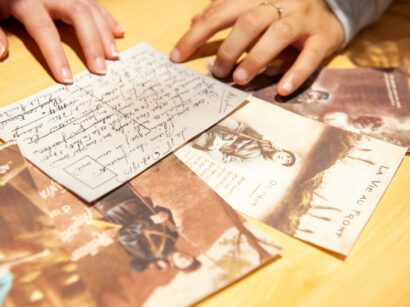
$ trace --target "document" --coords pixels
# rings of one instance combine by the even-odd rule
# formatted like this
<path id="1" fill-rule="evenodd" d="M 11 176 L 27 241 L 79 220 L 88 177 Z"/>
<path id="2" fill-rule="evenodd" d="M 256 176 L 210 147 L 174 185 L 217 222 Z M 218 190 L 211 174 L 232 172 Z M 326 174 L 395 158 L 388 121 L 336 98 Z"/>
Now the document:
<path id="1" fill-rule="evenodd" d="M 250 97 L 248 103 L 230 116 L 210 129 L 176 152 L 177 156 L 235 209 L 296 237 L 341 254 L 347 255 L 376 206 L 400 164 L 406 152 L 406 148 L 388 143 L 366 136 L 339 129 L 305 118 L 262 100 Z"/>
<path id="2" fill-rule="evenodd" d="M 69 255 L 65 250 L 52 221 L 45 212 L 44 204 L 38 193 L 22 156 L 16 144 L 11 143 L 0 146 L 0 305 L 5 307 L 24 306 L 96 306 L 95 301 L 87 289 L 79 274 L 77 265 L 72 262 Z"/>
<path id="3" fill-rule="evenodd" d="M 122 53 L 121 60 L 108 63 L 107 76 L 98 76 L 85 72 L 75 76 L 73 86 L 57 85 L 0 110 L 0 136 L 4 141 L 17 140 L 24 156 L 58 182 L 89 202 L 93 201 L 132 178 L 188 140 L 216 123 L 242 103 L 246 95 L 240 91 L 229 87 L 216 80 L 201 75 L 183 66 L 171 63 L 168 59 L 145 44 L 140 44 Z"/>
<path id="4" fill-rule="evenodd" d="M 280 249 L 271 236 L 245 220 L 188 168 L 172 154 L 124 185 L 97 201 L 94 206 L 89 206 L 74 195 L 46 176 L 34 166 L 30 169 L 50 217 L 54 221 L 64 245 L 78 268 L 84 282 L 89 288 L 99 306 L 189 306 L 226 286 L 277 257 Z"/>

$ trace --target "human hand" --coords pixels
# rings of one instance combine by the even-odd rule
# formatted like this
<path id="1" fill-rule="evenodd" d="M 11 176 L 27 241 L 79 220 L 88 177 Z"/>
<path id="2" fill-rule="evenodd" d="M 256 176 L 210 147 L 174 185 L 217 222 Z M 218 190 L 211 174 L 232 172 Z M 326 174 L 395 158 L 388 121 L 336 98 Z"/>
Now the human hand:
<path id="1" fill-rule="evenodd" d="M 277 87 L 279 94 L 285 96 L 290 94 L 300 86 L 315 71 L 325 58 L 331 55 L 342 46 L 344 38 L 343 29 L 336 16 L 332 13 L 323 0 L 279 0 L 272 2 L 257 0 L 215 0 L 203 11 L 193 17 L 191 27 L 177 44 L 170 56 L 171 60 L 178 62 L 185 61 L 200 47 L 217 32 L 233 26 L 231 31 L 218 50 L 212 73 L 217 77 L 223 78 L 228 76 L 243 53 L 248 52 L 244 59 L 233 72 L 233 79 L 237 84 L 242 85 L 246 84 L 267 67 L 286 47 L 291 46 L 298 48 L 300 52 L 296 60 L 280 81 Z"/>
<path id="2" fill-rule="evenodd" d="M 60 20 L 73 26 L 82 48 L 86 59 L 87 65 L 90 71 L 97 74 L 104 74 L 106 71 L 106 66 L 105 59 L 118 59 L 118 53 L 114 38 L 123 37 L 124 32 L 112 16 L 94 0 L 0 0 L 0 17 L 3 19 L 13 16 L 22 23 L 38 45 L 53 75 L 59 83 L 73 83 L 73 78 L 72 73 L 63 50 L 59 34 L 53 20 Z M 0 58 L 4 57 L 7 53 L 8 45 L 7 38 L 3 30 L 0 27 Z"/>

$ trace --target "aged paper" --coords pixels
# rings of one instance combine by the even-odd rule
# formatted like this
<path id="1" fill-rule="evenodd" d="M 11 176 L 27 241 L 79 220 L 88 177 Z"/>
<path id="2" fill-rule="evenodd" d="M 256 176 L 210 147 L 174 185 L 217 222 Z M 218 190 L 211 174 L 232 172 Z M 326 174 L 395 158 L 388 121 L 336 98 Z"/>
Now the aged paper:
<path id="1" fill-rule="evenodd" d="M 274 258 L 278 255 L 279 248 L 269 235 L 259 230 L 240 216 L 199 178 L 172 154 L 121 187 L 101 199 L 92 206 L 86 204 L 32 166 L 31 171 L 50 216 L 54 221 L 64 245 L 77 265 L 85 283 L 89 287 L 99 306 L 188 306 L 228 285 Z"/>
<path id="2" fill-rule="evenodd" d="M 44 206 L 27 168 L 25 162 L 18 149 L 17 145 L 11 143 L 0 146 L 0 306 L 8 307 L 21 306 L 96 306 L 95 301 L 87 290 L 85 285 L 80 277 L 77 265 L 71 262 L 69 254 L 65 250 L 51 220 L 44 211 Z"/>
<path id="3" fill-rule="evenodd" d="M 343 69 L 335 69 L 325 68 L 307 84 L 303 92 L 286 99 L 277 95 L 275 85 L 269 84 L 261 77 L 253 85 L 254 95 L 298 114 L 350 131 L 367 135 L 392 143 L 410 148 L 410 93 L 407 81 L 407 74 L 404 69 L 382 69 L 378 70 L 367 68 Z"/>
<path id="4" fill-rule="evenodd" d="M 208 128 L 229 113 L 244 100 L 245 94 L 229 87 L 211 78 L 203 76 L 180 65 L 173 64 L 165 57 L 144 44 L 140 44 L 123 53 L 120 61 L 109 62 L 107 76 L 95 76 L 85 71 L 74 78 L 74 84 L 70 86 L 57 85 L 5 108 L 0 111 L 0 137 L 6 140 L 17 140 L 24 156 L 61 184 L 73 191 L 87 201 L 92 201 L 127 181 L 169 153 L 178 146 Z"/>
<path id="5" fill-rule="evenodd" d="M 294 236 L 344 255 L 348 254 L 355 241 L 391 180 L 406 152 L 405 148 L 368 137 L 325 125 L 290 112 L 257 98 L 249 98 L 249 103 L 178 151 L 175 154 L 206 182 L 224 199 L 236 209 Z"/>

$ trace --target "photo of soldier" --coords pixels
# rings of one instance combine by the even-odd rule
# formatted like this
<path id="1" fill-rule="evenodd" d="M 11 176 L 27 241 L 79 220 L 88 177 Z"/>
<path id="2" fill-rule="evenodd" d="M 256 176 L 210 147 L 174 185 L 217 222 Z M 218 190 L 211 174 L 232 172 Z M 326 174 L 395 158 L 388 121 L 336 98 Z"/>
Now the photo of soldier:
<path id="1" fill-rule="evenodd" d="M 277 162 L 283 166 L 290 167 L 294 165 L 296 161 L 296 155 L 290 151 L 283 149 L 267 139 L 255 129 L 237 121 L 231 117 L 229 117 L 204 133 L 193 142 L 192 147 L 206 152 L 214 159 L 221 162 L 226 163 L 237 161 L 238 162 L 244 162 L 260 158 Z"/>
<path id="2" fill-rule="evenodd" d="M 164 271 L 170 266 L 185 272 L 191 272 L 200 268 L 201 264 L 197 259 L 188 253 L 176 249 L 175 245 L 179 236 L 176 225 L 171 212 L 168 208 L 154 205 L 151 199 L 142 197 L 135 192 L 129 184 L 121 188 L 121 193 L 116 193 L 116 197 L 111 200 L 109 196 L 101 202 L 96 204 L 96 207 L 109 221 L 122 226 L 118 233 L 118 241 L 132 259 L 129 264 L 134 271 L 141 272 L 152 266 Z M 127 195 L 128 198 L 119 202 L 118 195 Z"/>
<path id="3" fill-rule="evenodd" d="M 316 103 L 316 104 L 327 103 L 330 99 L 330 94 L 328 91 L 310 88 L 308 90 L 304 91 L 301 95 L 297 96 L 296 101 L 299 103 L 305 103 L 309 104 Z"/>

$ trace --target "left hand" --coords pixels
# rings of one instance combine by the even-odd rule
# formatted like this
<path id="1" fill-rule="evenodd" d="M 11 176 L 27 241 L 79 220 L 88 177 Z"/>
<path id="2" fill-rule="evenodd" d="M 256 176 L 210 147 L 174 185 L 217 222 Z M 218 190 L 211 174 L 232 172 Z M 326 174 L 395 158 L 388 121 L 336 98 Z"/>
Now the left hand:
<path id="1" fill-rule="evenodd" d="M 299 49 L 300 53 L 292 66 L 285 74 L 277 86 L 278 93 L 285 96 L 290 94 L 300 86 L 319 66 L 324 59 L 332 54 L 342 46 L 344 38 L 343 28 L 336 16 L 332 13 L 324 0 L 280 0 L 263 3 L 263 0 L 215 0 L 202 12 L 193 17 L 191 27 L 180 40 L 171 54 L 171 60 L 178 62 L 185 61 L 200 47 L 217 32 L 233 26 L 231 31 L 218 50 L 212 74 L 222 79 L 230 74 L 241 55 L 249 50 L 248 54 L 233 73 L 233 79 L 237 84 L 244 85 L 251 81 L 258 73 L 262 71 L 288 46 L 293 46 Z"/>

